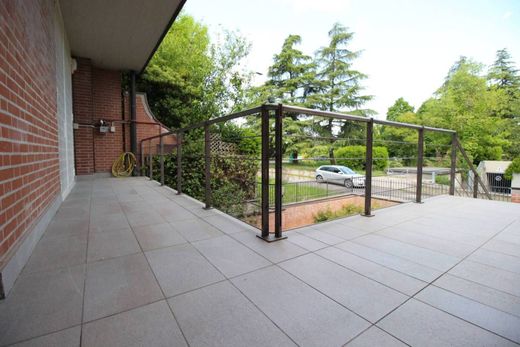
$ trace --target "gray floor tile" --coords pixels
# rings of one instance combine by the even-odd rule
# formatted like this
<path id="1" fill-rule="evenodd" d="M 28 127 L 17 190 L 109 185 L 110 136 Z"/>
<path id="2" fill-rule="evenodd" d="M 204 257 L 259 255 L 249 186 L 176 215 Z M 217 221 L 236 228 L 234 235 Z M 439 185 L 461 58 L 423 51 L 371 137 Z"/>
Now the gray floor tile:
<path id="1" fill-rule="evenodd" d="M 450 269 L 449 274 L 485 285 L 510 294 L 520 297 L 520 274 L 513 273 L 508 271 L 501 270 L 497 268 L 482 264 L 466 260 L 459 264 L 451 270 Z"/>
<path id="2" fill-rule="evenodd" d="M 169 222 L 175 222 L 183 220 L 191 219 L 195 219 L 196 216 L 181 206 L 172 201 L 168 201 L 170 202 L 159 205 L 152 205 L 156 212 L 160 214 L 163 219 Z"/>
<path id="3" fill-rule="evenodd" d="M 225 278 L 189 243 L 170 247 L 147 252 L 146 255 L 164 293 L 168 297 L 182 293 L 213 283 L 223 280 Z"/>
<path id="4" fill-rule="evenodd" d="M 312 228 L 318 230 L 323 231 L 332 235 L 340 238 L 344 240 L 350 240 L 363 235 L 371 232 L 360 228 L 351 227 L 346 223 L 340 219 L 340 221 L 336 221 L 325 223 L 313 225 Z"/>
<path id="5" fill-rule="evenodd" d="M 226 347 L 239 346 L 296 346 L 293 342 L 235 288 L 228 282 L 222 282 L 195 291 L 178 296 L 169 300 L 171 306 L 187 339 L 191 346 L 221 346 Z"/>
<path id="6" fill-rule="evenodd" d="M 354 243 L 349 241 L 336 245 L 337 248 L 341 249 L 365 259 L 372 261 L 389 268 L 426 282 L 430 282 L 442 274 L 441 271 L 416 263 L 400 257 L 396 256 L 365 246 Z"/>
<path id="7" fill-rule="evenodd" d="M 116 313 L 156 301 L 163 297 L 160 289 L 151 270 L 143 254 L 134 254 L 88 264 L 86 282 L 84 310 L 84 321 L 88 321 L 100 318 Z"/>
<path id="8" fill-rule="evenodd" d="M 463 243 L 452 241 L 454 240 L 446 240 L 405 230 L 401 230 L 399 225 L 397 226 L 388 228 L 375 234 L 377 235 L 387 237 L 399 241 L 416 246 L 428 249 L 437 252 L 460 258 L 462 258 L 468 255 L 475 250 L 479 246 L 474 246 Z"/>
<path id="9" fill-rule="evenodd" d="M 434 268 L 441 271 L 446 271 L 458 262 L 460 258 L 447 255 L 420 247 L 415 246 L 410 244 L 394 240 L 384 237 L 371 234 L 353 240 L 353 242 L 391 254 L 426 266 Z"/>
<path id="10" fill-rule="evenodd" d="M 172 224 L 178 232 L 180 232 L 182 236 L 190 242 L 202 240 L 223 235 L 223 233 L 216 228 L 205 222 L 199 219 L 192 220 L 185 220 L 176 222 Z"/>
<path id="11" fill-rule="evenodd" d="M 299 345 L 304 346 L 336 346 L 344 344 L 369 326 L 369 323 L 284 271 L 276 267 L 269 267 L 236 278 L 231 281 L 264 313 Z"/>
<path id="12" fill-rule="evenodd" d="M 329 245 L 314 239 L 301 234 L 299 234 L 295 232 L 285 233 L 288 237 L 288 241 L 295 244 L 296 245 L 309 251 L 314 251 L 327 247 L 329 247 Z"/>
<path id="13" fill-rule="evenodd" d="M 40 240 L 34 250 L 29 260 L 24 269 L 24 272 L 46 271 L 66 267 L 84 264 L 86 262 L 87 240 L 87 233 L 75 234 L 68 236 L 64 236 L 46 233 Z"/>
<path id="14" fill-rule="evenodd" d="M 291 243 L 286 240 L 282 240 L 272 243 L 268 243 L 257 237 L 255 233 L 249 231 L 233 234 L 232 237 L 245 245 L 269 260 L 275 263 L 296 257 L 303 254 L 308 253 L 308 251 Z"/>
<path id="15" fill-rule="evenodd" d="M 493 239 L 484 245 L 483 248 L 489 250 L 513 256 L 520 257 L 520 245 L 501 240 Z"/>
<path id="16" fill-rule="evenodd" d="M 141 250 L 132 230 L 128 227 L 123 229 L 116 229 L 103 232 L 93 232 L 89 234 L 88 254 L 87 258 L 88 262 L 117 257 L 140 252 Z"/>
<path id="17" fill-rule="evenodd" d="M 205 222 L 207 222 L 226 234 L 232 234 L 248 230 L 251 230 L 252 227 L 249 226 L 244 223 L 233 218 L 222 214 L 216 214 L 204 218 Z"/>
<path id="18" fill-rule="evenodd" d="M 157 224 L 146 226 L 138 227 L 134 227 L 133 229 L 138 240 L 140 244 L 144 251 L 172 246 L 175 245 L 184 243 L 188 242 L 175 229 L 171 224 L 167 223 Z"/>
<path id="19" fill-rule="evenodd" d="M 43 336 L 13 345 L 10 347 L 69 347 L 80 346 L 80 341 L 81 329 L 80 325 L 75 327 L 59 331 L 58 332 Z"/>
<path id="20" fill-rule="evenodd" d="M 82 346 L 86 347 L 91 346 L 95 347 L 102 346 L 112 347 L 149 346 L 187 346 L 187 345 L 166 301 L 160 301 L 86 324 L 83 328 L 82 341 Z"/>
<path id="21" fill-rule="evenodd" d="M 126 217 L 123 213 L 116 213 L 112 214 L 95 216 L 91 216 L 90 225 L 90 230 L 96 232 L 102 232 L 108 230 L 120 229 L 129 227 Z"/>
<path id="22" fill-rule="evenodd" d="M 148 225 L 161 224 L 166 222 L 163 217 L 154 211 L 142 211 L 140 212 L 125 212 L 126 216 L 127 216 L 128 222 L 132 228 L 135 227 L 139 227 Z"/>
<path id="23" fill-rule="evenodd" d="M 330 247 L 319 251 L 315 253 L 317 254 L 374 280 L 410 296 L 416 293 L 427 285 L 427 283 L 397 271 L 388 268 L 373 262 L 333 247 Z"/>
<path id="24" fill-rule="evenodd" d="M 318 290 L 371 322 L 375 322 L 404 302 L 409 297 L 392 289 L 358 274 L 339 265 L 313 254 L 309 254 L 281 263 L 280 266 L 302 280 Z"/>
<path id="25" fill-rule="evenodd" d="M 318 230 L 311 228 L 307 228 L 303 229 L 299 229 L 295 231 L 305 236 L 309 237 L 326 244 L 329 245 L 335 245 L 345 241 L 344 239 L 338 237 L 320 230 Z"/>
<path id="26" fill-rule="evenodd" d="M 348 227 L 352 229 L 357 229 L 362 230 L 368 232 L 374 232 L 379 231 L 383 229 L 396 223 L 395 221 L 388 220 L 388 218 L 381 218 L 384 216 L 378 216 L 370 218 L 365 217 L 361 216 L 356 216 L 354 217 L 347 218 L 341 221 Z M 384 220 L 387 219 L 388 221 Z"/>
<path id="27" fill-rule="evenodd" d="M 22 275 L 17 280 L 9 296 L 4 300 L 0 301 L 0 345 L 9 344 L 81 324 L 81 315 L 83 295 L 84 273 L 84 265 L 61 269 L 52 271 Z"/>
<path id="28" fill-rule="evenodd" d="M 481 327 L 520 344 L 520 318 L 455 294 L 434 286 L 430 286 L 417 294 L 416 299 L 429 304 L 437 308 Z"/>
<path id="29" fill-rule="evenodd" d="M 391 347 L 403 347 L 407 346 L 407 345 L 375 326 L 373 326 L 359 336 L 349 343 L 348 342 L 347 346 L 352 347 L 374 347 L 378 346 Z"/>
<path id="30" fill-rule="evenodd" d="M 495 267 L 504 270 L 520 274 L 520 257 L 517 257 L 501 253 L 495 252 L 481 248 L 470 255 L 467 259 L 476 262 Z"/>
<path id="31" fill-rule="evenodd" d="M 520 297 L 515 296 L 469 280 L 446 274 L 433 283 L 437 286 L 466 297 L 473 300 L 477 301 L 500 310 L 520 317 Z"/>
<path id="32" fill-rule="evenodd" d="M 514 346 L 514 343 L 498 336 L 478 327 L 437 309 L 413 299 L 412 299 L 381 321 L 378 325 L 386 331 L 397 337 L 406 343 L 413 346 L 506 346 Z"/>
<path id="33" fill-rule="evenodd" d="M 192 243 L 205 257 L 227 277 L 233 277 L 256 269 L 270 265 L 271 263 L 245 246 L 225 234 L 224 236 L 217 237 L 210 239 Z"/>
<path id="34" fill-rule="evenodd" d="M 83 235 L 88 233 L 89 227 L 89 223 L 82 221 L 77 221 L 63 220 L 54 218 L 49 225 L 44 235 L 52 236 L 50 235 L 57 236 L 64 236 Z"/>

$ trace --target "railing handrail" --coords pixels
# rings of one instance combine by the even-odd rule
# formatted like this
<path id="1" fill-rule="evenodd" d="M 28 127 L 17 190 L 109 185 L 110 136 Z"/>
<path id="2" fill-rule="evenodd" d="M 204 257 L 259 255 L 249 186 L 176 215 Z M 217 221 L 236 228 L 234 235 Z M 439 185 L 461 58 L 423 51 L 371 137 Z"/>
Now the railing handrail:
<path id="1" fill-rule="evenodd" d="M 372 164 L 375 159 L 373 155 L 374 138 L 374 124 L 412 129 L 418 132 L 417 149 L 416 182 L 405 187 L 397 188 L 401 190 L 415 189 L 415 201 L 420 203 L 422 199 L 424 156 L 424 149 L 425 131 L 451 134 L 451 156 L 449 173 L 450 179 L 449 194 L 454 196 L 457 168 L 457 149 L 461 153 L 463 159 L 475 176 L 473 191 L 474 197 L 478 197 L 478 186 L 481 186 L 487 198 L 492 199 L 491 195 L 463 148 L 455 130 L 432 127 L 422 125 L 383 120 L 346 113 L 312 109 L 290 105 L 265 103 L 259 106 L 219 117 L 195 123 L 185 127 L 174 129 L 140 140 L 141 158 L 141 165 L 144 165 L 144 144 L 148 140 L 149 154 L 148 152 L 150 179 L 153 179 L 152 140 L 160 138 L 160 166 L 161 184 L 164 184 L 164 136 L 177 135 L 175 146 L 177 150 L 177 193 L 182 194 L 182 155 L 183 139 L 187 131 L 199 128 L 204 129 L 205 185 L 205 200 L 207 209 L 212 207 L 211 164 L 212 153 L 211 146 L 211 125 L 243 117 L 255 115 L 261 119 L 261 181 L 262 187 L 261 196 L 262 222 L 261 237 L 265 240 L 270 241 L 283 238 L 282 233 L 282 173 L 283 153 L 282 149 L 283 125 L 283 119 L 288 113 L 336 119 L 366 124 L 365 151 L 364 156 L 365 164 L 365 172 L 366 182 L 364 186 L 365 192 L 364 216 L 372 216 L 371 200 L 373 193 L 377 195 L 389 191 L 386 187 L 377 187 L 372 193 L 372 181 L 378 178 L 372 178 Z M 268 213 L 271 205 L 269 199 L 271 186 L 275 187 L 274 198 L 275 213 L 274 224 L 275 237 L 270 236 L 270 225 Z M 269 182 L 269 175 L 271 159 L 270 146 L 270 138 L 273 124 L 274 126 L 274 140 L 275 184 Z M 274 124 L 270 120 L 274 116 Z"/>

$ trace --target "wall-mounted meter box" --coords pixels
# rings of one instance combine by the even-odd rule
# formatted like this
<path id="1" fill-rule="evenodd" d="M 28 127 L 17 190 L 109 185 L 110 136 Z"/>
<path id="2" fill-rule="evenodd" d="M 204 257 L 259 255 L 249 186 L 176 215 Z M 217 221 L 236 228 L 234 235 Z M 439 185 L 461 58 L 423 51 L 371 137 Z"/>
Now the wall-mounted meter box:
<path id="1" fill-rule="evenodd" d="M 99 132 L 102 133 L 108 133 L 110 128 L 109 126 L 104 125 L 100 125 L 99 128 Z"/>

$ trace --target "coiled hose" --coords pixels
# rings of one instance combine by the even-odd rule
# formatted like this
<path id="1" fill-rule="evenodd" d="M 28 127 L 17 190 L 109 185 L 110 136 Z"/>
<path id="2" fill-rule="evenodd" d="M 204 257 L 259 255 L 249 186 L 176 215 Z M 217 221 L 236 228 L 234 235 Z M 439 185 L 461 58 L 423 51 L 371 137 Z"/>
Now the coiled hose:
<path id="1" fill-rule="evenodd" d="M 131 152 L 125 152 L 120 155 L 114 162 L 112 166 L 112 173 L 114 177 L 127 177 L 131 175 L 137 163 L 135 155 Z"/>

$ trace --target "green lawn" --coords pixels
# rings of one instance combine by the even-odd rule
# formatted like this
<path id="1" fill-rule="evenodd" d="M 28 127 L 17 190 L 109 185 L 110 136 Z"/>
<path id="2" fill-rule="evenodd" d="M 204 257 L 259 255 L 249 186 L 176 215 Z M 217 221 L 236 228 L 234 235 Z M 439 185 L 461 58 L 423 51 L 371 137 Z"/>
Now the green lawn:
<path id="1" fill-rule="evenodd" d="M 306 201 L 319 198 L 326 197 L 329 195 L 329 192 L 325 185 L 320 185 L 315 182 L 299 182 L 293 183 L 283 182 L 282 185 L 283 198 L 282 200 L 284 204 L 298 202 Z M 274 184 L 274 180 L 270 180 L 269 195 L 270 193 L 270 205 L 274 204 L 275 188 Z M 262 183 L 258 182 L 257 193 L 259 199 L 261 194 L 261 184 Z"/>

